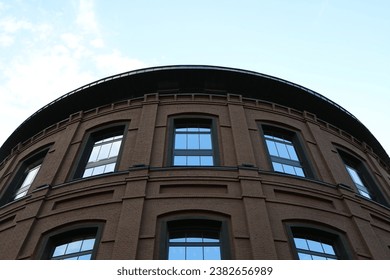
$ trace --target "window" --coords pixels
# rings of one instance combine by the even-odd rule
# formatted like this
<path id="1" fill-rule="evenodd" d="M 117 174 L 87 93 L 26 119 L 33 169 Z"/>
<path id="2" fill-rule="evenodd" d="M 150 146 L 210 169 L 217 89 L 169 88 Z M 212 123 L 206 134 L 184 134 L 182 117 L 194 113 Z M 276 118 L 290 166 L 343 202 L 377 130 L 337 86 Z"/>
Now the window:
<path id="1" fill-rule="evenodd" d="M 214 121 L 211 119 L 197 119 L 188 118 L 184 119 L 173 119 L 173 127 L 172 148 L 171 165 L 176 166 L 213 166 L 217 165 L 216 154 L 216 147 Z"/>
<path id="2" fill-rule="evenodd" d="M 41 248 L 39 258 L 43 259 L 60 260 L 90 260 L 96 258 L 96 253 L 101 233 L 102 225 L 97 225 L 91 226 L 85 225 L 79 227 L 75 226 L 69 227 L 55 231 L 45 236 L 40 244 Z"/>
<path id="3" fill-rule="evenodd" d="M 370 175 L 367 169 L 362 161 L 346 152 L 342 151 L 343 150 L 338 150 L 339 153 L 345 166 L 346 170 L 350 177 L 355 187 L 357 192 L 362 196 L 366 198 L 383 204 L 387 204 L 383 196 L 376 185 L 373 179 Z"/>
<path id="4" fill-rule="evenodd" d="M 306 226 L 298 226 L 292 225 L 288 230 L 295 253 L 296 258 L 300 260 L 326 260 L 349 259 L 346 248 L 346 241 L 344 235 L 334 230 L 320 227 Z"/>
<path id="5" fill-rule="evenodd" d="M 226 236 L 226 232 L 224 223 L 220 221 L 197 219 L 190 219 L 186 220 L 177 220 L 168 222 L 167 225 L 166 250 L 164 250 L 165 254 L 162 258 L 170 260 L 216 260 L 227 259 Z"/>
<path id="6" fill-rule="evenodd" d="M 46 149 L 41 150 L 22 162 L 12 181 L 10 185 L 6 190 L 0 201 L 0 205 L 19 199 L 27 195 L 41 167 L 44 158 L 49 148 L 44 148 Z"/>
<path id="7" fill-rule="evenodd" d="M 84 178 L 111 172 L 115 172 L 123 140 L 124 126 L 114 127 L 89 134 L 88 139 L 81 157 L 79 165 L 76 171 L 75 178 L 79 177 Z"/>
<path id="8" fill-rule="evenodd" d="M 312 177 L 308 164 L 304 161 L 303 152 L 298 144 L 297 136 L 294 132 L 285 131 L 281 129 L 268 126 L 263 126 L 263 132 L 264 138 L 272 166 L 274 171 L 302 177 Z"/>

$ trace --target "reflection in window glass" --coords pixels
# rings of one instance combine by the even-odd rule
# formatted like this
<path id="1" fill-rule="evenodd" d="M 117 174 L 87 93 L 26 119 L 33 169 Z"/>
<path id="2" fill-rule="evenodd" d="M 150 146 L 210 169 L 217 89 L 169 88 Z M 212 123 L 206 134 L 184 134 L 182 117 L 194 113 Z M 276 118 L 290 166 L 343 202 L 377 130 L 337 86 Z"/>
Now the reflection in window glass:
<path id="1" fill-rule="evenodd" d="M 201 231 L 185 232 L 182 231 L 178 232 L 171 232 L 170 235 L 168 245 L 168 260 L 221 260 L 221 249 L 219 236 L 218 232 Z"/>
<path id="2" fill-rule="evenodd" d="M 362 180 L 357 170 L 348 165 L 346 165 L 347 170 L 351 177 L 356 187 L 361 195 L 369 199 L 372 199 L 371 195 L 369 192 L 369 191 L 362 181 Z"/>
<path id="3" fill-rule="evenodd" d="M 214 164 L 213 154 L 212 133 L 211 129 L 208 124 L 201 124 L 191 123 L 187 125 L 183 124 L 177 125 L 174 130 L 173 156 L 173 160 L 172 162 L 174 166 L 213 166 Z"/>
<path id="4" fill-rule="evenodd" d="M 105 139 L 95 142 L 90 155 L 85 169 L 83 174 L 83 178 L 96 175 L 112 172 L 115 170 L 116 163 L 117 159 L 120 149 L 122 141 L 123 135 L 118 136 L 105 138 Z"/>
<path id="5" fill-rule="evenodd" d="M 335 251 L 332 245 L 316 240 L 305 238 L 300 238 L 294 237 L 294 243 L 295 247 L 298 253 L 299 260 L 333 260 L 338 259 L 336 255 Z"/>
<path id="6" fill-rule="evenodd" d="M 271 132 L 266 132 L 264 136 L 265 138 L 266 144 L 272 163 L 274 171 L 293 175 L 302 177 L 306 177 L 304 171 L 293 143 L 290 139 L 286 139 L 279 137 L 274 136 Z"/>
<path id="7" fill-rule="evenodd" d="M 90 260 L 92 255 L 92 251 L 94 246 L 95 240 L 94 238 L 85 238 L 87 239 L 82 239 L 59 245 L 55 246 L 51 259 L 72 260 Z"/>
<path id="8" fill-rule="evenodd" d="M 37 174 L 41 166 L 41 164 L 38 165 L 28 170 L 26 176 L 18 190 L 16 192 L 14 196 L 14 200 L 15 200 L 22 197 L 26 195 Z"/>

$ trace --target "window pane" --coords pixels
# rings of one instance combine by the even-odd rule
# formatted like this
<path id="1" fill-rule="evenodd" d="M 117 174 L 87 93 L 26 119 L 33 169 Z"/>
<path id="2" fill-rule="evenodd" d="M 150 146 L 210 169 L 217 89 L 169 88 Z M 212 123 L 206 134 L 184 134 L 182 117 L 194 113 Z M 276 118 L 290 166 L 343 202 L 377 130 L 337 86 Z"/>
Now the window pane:
<path id="1" fill-rule="evenodd" d="M 168 259 L 171 260 L 185 260 L 185 247 L 175 247 L 171 246 L 170 248 L 169 246 L 169 252 Z"/>
<path id="2" fill-rule="evenodd" d="M 83 175 L 83 178 L 87 177 L 92 176 L 93 170 L 93 168 L 90 168 L 86 169 Z"/>
<path id="3" fill-rule="evenodd" d="M 40 168 L 40 165 L 37 166 L 28 171 L 28 173 L 24 181 L 23 182 L 22 186 L 27 185 L 31 185 L 31 184 L 35 178 Z"/>
<path id="4" fill-rule="evenodd" d="M 312 259 L 315 260 L 327 260 L 327 258 L 322 256 L 312 255 Z"/>
<path id="5" fill-rule="evenodd" d="M 88 161 L 89 162 L 96 162 L 100 151 L 101 146 L 96 146 L 98 147 L 93 147 L 90 157 Z"/>
<path id="6" fill-rule="evenodd" d="M 174 156 L 174 165 L 177 166 L 183 166 L 187 165 L 187 157 L 185 156 Z"/>
<path id="7" fill-rule="evenodd" d="M 188 156 L 187 159 L 187 165 L 190 166 L 199 166 L 200 164 L 200 157 L 198 156 Z"/>
<path id="8" fill-rule="evenodd" d="M 95 242 L 95 239 L 85 239 L 87 240 L 83 240 L 81 250 L 82 251 L 92 250 Z"/>
<path id="9" fill-rule="evenodd" d="M 288 151 L 285 144 L 279 143 L 275 143 L 276 145 L 277 151 L 278 149 L 279 157 L 290 159 L 289 158 L 289 156 Z"/>
<path id="10" fill-rule="evenodd" d="M 189 149 L 199 149 L 199 134 L 188 134 L 187 137 L 188 142 L 187 143 L 188 146 L 186 147 Z"/>
<path id="11" fill-rule="evenodd" d="M 361 195 L 369 199 L 372 199 L 371 195 L 368 193 L 359 189 L 359 191 L 360 195 Z"/>
<path id="12" fill-rule="evenodd" d="M 176 134 L 175 137 L 175 149 L 185 149 L 187 148 L 186 141 L 186 136 L 188 135 L 184 134 Z"/>
<path id="13" fill-rule="evenodd" d="M 356 170 L 348 166 L 347 165 L 347 169 L 354 182 L 357 184 L 364 185 L 362 181 L 361 180 L 361 179 Z"/>
<path id="14" fill-rule="evenodd" d="M 211 156 L 202 156 L 200 157 L 201 163 L 200 165 L 203 166 L 213 166 L 213 157 Z"/>
<path id="15" fill-rule="evenodd" d="M 296 175 L 294 168 L 294 167 L 289 165 L 283 164 L 283 168 L 285 173 L 293 175 Z"/>
<path id="16" fill-rule="evenodd" d="M 203 260 L 203 247 L 187 247 L 186 258 L 188 260 Z"/>
<path id="17" fill-rule="evenodd" d="M 201 134 L 200 137 L 200 149 L 212 149 L 211 136 L 210 134 Z"/>
<path id="18" fill-rule="evenodd" d="M 98 161 L 103 159 L 107 159 L 109 157 L 109 153 L 112 145 L 111 143 L 107 144 L 102 145 L 97 159 Z"/>
<path id="19" fill-rule="evenodd" d="M 98 175 L 104 173 L 105 166 L 104 165 L 102 166 L 98 166 L 93 169 L 92 175 Z"/>
<path id="20" fill-rule="evenodd" d="M 276 148 L 275 142 L 270 140 L 266 140 L 266 145 L 267 143 L 268 150 L 270 154 L 270 155 L 275 156 L 279 156 L 279 155 Z"/>
<path id="21" fill-rule="evenodd" d="M 274 171 L 279 172 L 284 172 L 284 170 L 282 164 L 274 162 L 273 163 L 272 162 Z"/>
<path id="22" fill-rule="evenodd" d="M 118 156 L 121 145 L 121 141 L 117 141 L 112 144 L 111 150 L 109 156 L 110 158 Z"/>
<path id="23" fill-rule="evenodd" d="M 105 165 L 105 168 L 104 173 L 113 172 L 114 172 L 115 168 L 116 163 L 115 165 L 115 163 L 113 163 Z"/>
<path id="24" fill-rule="evenodd" d="M 323 250 L 320 242 L 315 241 L 311 240 L 307 240 L 309 248 L 309 250 L 317 252 L 323 252 Z"/>
<path id="25" fill-rule="evenodd" d="M 56 247 L 52 256 L 53 257 L 60 256 L 65 254 L 66 248 L 68 244 L 64 244 Z"/>
<path id="26" fill-rule="evenodd" d="M 287 149 L 288 149 L 289 157 L 292 160 L 298 161 L 299 160 L 294 147 L 291 145 L 286 145 Z"/>
<path id="27" fill-rule="evenodd" d="M 322 244 L 323 248 L 325 253 L 333 255 L 335 255 L 335 253 L 333 247 L 333 246 L 323 243 Z"/>
<path id="28" fill-rule="evenodd" d="M 77 258 L 79 260 L 91 260 L 91 254 L 85 254 L 87 255 L 82 255 Z"/>
<path id="29" fill-rule="evenodd" d="M 301 249 L 309 250 L 307 249 L 309 249 L 307 244 L 306 239 L 298 238 L 294 238 L 294 241 L 296 248 Z"/>
<path id="30" fill-rule="evenodd" d="M 312 260 L 312 258 L 310 254 L 298 253 L 299 260 Z"/>
<path id="31" fill-rule="evenodd" d="M 79 252 L 80 252 L 81 247 L 82 243 L 82 240 L 77 241 L 73 242 L 72 242 L 68 244 L 68 246 L 66 250 L 66 254 L 74 253 Z"/>
<path id="32" fill-rule="evenodd" d="M 297 176 L 305 177 L 305 175 L 302 168 L 296 167 L 294 167 L 295 172 Z"/>
<path id="33" fill-rule="evenodd" d="M 214 247 L 204 247 L 204 260 L 221 260 L 220 246 L 216 246 Z"/>
<path id="34" fill-rule="evenodd" d="M 186 242 L 191 243 L 198 242 L 202 242 L 202 237 L 200 233 L 199 236 L 195 236 L 187 237 Z"/>

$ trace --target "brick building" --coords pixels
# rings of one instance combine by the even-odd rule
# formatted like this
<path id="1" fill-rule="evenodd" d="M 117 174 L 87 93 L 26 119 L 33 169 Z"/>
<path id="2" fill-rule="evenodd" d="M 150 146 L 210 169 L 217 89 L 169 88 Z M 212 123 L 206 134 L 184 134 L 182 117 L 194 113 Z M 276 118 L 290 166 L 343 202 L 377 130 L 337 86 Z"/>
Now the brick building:
<path id="1" fill-rule="evenodd" d="M 73 91 L 52 102 L 27 119 L 7 140 L 0 149 L 0 259 L 390 259 L 390 158 L 369 130 L 346 110 L 318 93 L 281 79 L 249 71 L 211 66 L 166 66 L 132 71 L 103 79 Z"/>

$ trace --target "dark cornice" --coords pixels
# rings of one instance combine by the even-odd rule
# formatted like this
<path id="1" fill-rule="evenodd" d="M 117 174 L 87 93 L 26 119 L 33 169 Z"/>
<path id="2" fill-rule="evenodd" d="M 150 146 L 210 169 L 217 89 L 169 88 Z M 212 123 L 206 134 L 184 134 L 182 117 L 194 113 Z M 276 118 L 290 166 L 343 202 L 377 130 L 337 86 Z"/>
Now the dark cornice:
<path id="1" fill-rule="evenodd" d="M 386 152 L 376 139 L 362 123 L 345 109 L 320 94 L 299 85 L 271 76 L 245 70 L 212 66 L 179 65 L 181 66 L 167 66 L 142 69 L 123 73 L 105 78 L 79 88 L 60 97 L 39 110 L 25 121 L 13 132 L 0 149 L 0 162 L 6 158 L 17 144 L 26 140 L 49 126 L 67 118 L 73 113 L 91 109 L 121 100 L 139 97 L 145 94 L 158 92 L 162 94 L 175 91 L 179 94 L 184 93 L 208 93 L 212 92 L 238 94 L 247 97 L 276 103 L 299 110 L 311 112 L 321 119 L 345 131 L 371 146 L 374 151 L 386 164 L 390 166 L 390 159 Z"/>

